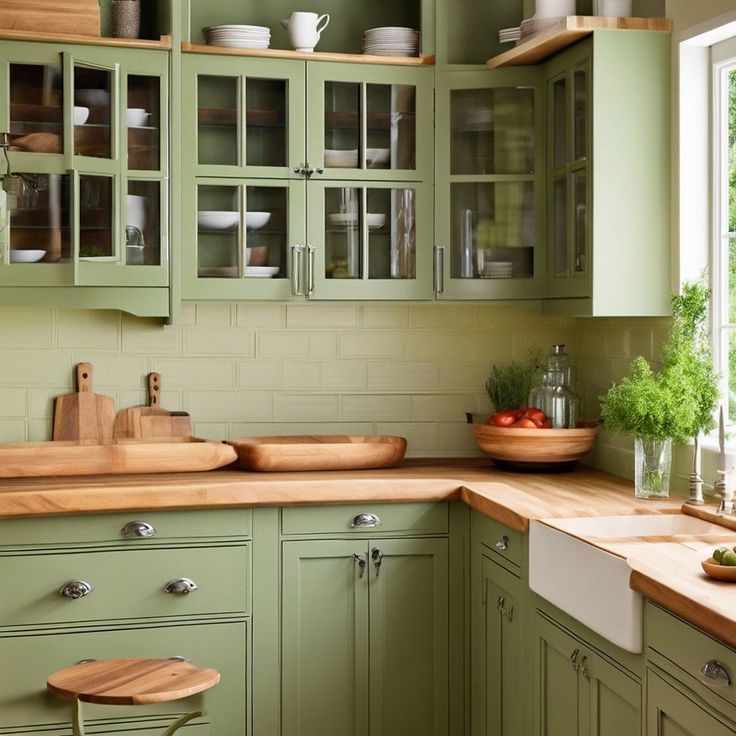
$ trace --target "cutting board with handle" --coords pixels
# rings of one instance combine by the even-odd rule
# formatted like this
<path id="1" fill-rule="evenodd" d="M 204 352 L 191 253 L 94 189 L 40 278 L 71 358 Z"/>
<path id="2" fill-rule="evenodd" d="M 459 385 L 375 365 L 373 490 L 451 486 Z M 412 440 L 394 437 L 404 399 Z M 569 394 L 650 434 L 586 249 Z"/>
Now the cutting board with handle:
<path id="1" fill-rule="evenodd" d="M 168 411 L 161 406 L 161 377 L 159 373 L 153 372 L 148 375 L 148 385 L 149 401 L 146 406 L 133 407 L 119 412 L 115 418 L 113 434 L 115 439 L 159 439 L 179 437 L 187 438 L 192 436 L 192 428 L 190 415 L 186 412 Z"/>
<path id="2" fill-rule="evenodd" d="M 100 441 L 112 439 L 115 419 L 115 409 L 113 397 L 93 393 L 93 366 L 86 362 L 76 365 L 76 393 L 57 397 L 55 404 L 53 430 L 53 440 L 67 440 Z"/>

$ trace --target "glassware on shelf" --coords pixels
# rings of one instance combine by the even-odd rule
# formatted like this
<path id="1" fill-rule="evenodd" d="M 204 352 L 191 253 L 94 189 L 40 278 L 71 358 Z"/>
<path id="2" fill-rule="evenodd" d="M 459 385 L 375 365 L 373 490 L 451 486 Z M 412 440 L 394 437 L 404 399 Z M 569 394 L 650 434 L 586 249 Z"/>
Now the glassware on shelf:
<path id="1" fill-rule="evenodd" d="M 564 350 L 564 344 L 555 344 L 552 352 L 546 358 L 540 383 L 530 390 L 529 405 L 541 409 L 551 420 L 553 428 L 574 428 L 579 418 L 580 404 L 580 397 L 571 389 L 571 370 L 569 356 Z"/>

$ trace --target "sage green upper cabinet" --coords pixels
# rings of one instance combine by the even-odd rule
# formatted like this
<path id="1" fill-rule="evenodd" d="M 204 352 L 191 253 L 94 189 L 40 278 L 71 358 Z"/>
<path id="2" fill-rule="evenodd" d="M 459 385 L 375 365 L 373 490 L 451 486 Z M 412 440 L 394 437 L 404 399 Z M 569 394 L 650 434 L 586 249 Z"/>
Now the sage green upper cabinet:
<path id="1" fill-rule="evenodd" d="M 541 68 L 495 71 L 438 71 L 436 87 L 436 182 L 435 201 L 436 223 L 436 292 L 440 299 L 535 299 L 544 296 L 544 149 L 540 142 L 544 137 L 544 80 Z"/>
<path id="2" fill-rule="evenodd" d="M 669 314 L 670 266 L 670 35 L 660 31 L 595 31 L 590 38 L 557 55 L 547 63 L 547 297 L 546 309 L 551 312 L 599 316 L 651 316 Z"/>
<path id="3" fill-rule="evenodd" d="M 59 45 L 5 41 L 1 50 L 0 119 L 10 138 L 9 162 L 13 175 L 5 179 L 0 229 L 0 301 L 7 304 L 117 308 L 143 315 L 168 316 L 168 145 L 168 53 L 164 51 L 90 46 Z"/>

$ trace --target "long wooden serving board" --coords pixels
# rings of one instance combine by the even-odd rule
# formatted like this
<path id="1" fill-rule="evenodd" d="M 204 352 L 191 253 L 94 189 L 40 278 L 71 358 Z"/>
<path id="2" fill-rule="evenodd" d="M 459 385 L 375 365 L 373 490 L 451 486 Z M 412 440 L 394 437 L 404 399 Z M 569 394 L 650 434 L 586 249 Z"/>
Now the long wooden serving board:
<path id="1" fill-rule="evenodd" d="M 112 440 L 103 442 L 85 441 L 58 441 L 27 443 L 0 443 L 0 478 L 40 477 L 61 476 L 187 472 L 207 471 L 228 465 L 237 460 L 237 454 L 232 446 L 218 442 L 191 438 L 173 438 L 162 440 Z"/>
<path id="2" fill-rule="evenodd" d="M 260 471 L 302 471 L 386 468 L 395 466 L 403 459 L 407 446 L 406 439 L 397 436 L 297 435 L 293 436 L 266 436 L 233 438 L 228 441 L 237 451 L 240 464 L 244 469 Z"/>

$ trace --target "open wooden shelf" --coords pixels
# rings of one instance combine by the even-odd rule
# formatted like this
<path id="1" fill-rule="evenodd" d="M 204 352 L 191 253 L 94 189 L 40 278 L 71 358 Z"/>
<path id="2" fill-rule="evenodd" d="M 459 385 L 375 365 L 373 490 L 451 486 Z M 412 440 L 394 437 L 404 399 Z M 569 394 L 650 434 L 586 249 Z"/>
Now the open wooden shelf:
<path id="1" fill-rule="evenodd" d="M 583 16 L 568 16 L 557 23 L 511 49 L 488 60 L 486 65 L 493 68 L 537 63 L 597 30 L 640 30 L 672 32 L 672 20 L 657 18 L 638 18 Z"/>
<path id="2" fill-rule="evenodd" d="M 138 39 L 127 39 L 69 34 L 60 34 L 48 32 L 16 31 L 8 29 L 0 29 L 0 40 L 13 40 L 62 43 L 71 43 L 86 45 L 167 50 L 172 48 L 171 36 L 161 36 L 160 40 Z"/>
<path id="3" fill-rule="evenodd" d="M 385 64 L 411 66 L 434 65 L 435 61 L 435 55 L 425 55 L 417 57 L 378 56 L 363 54 L 350 54 L 330 52 L 301 52 L 283 49 L 246 49 L 226 47 L 211 45 L 201 45 L 183 42 L 181 51 L 189 53 L 200 53 L 233 56 L 240 56 L 266 58 L 276 58 L 319 61 L 368 64 Z"/>

